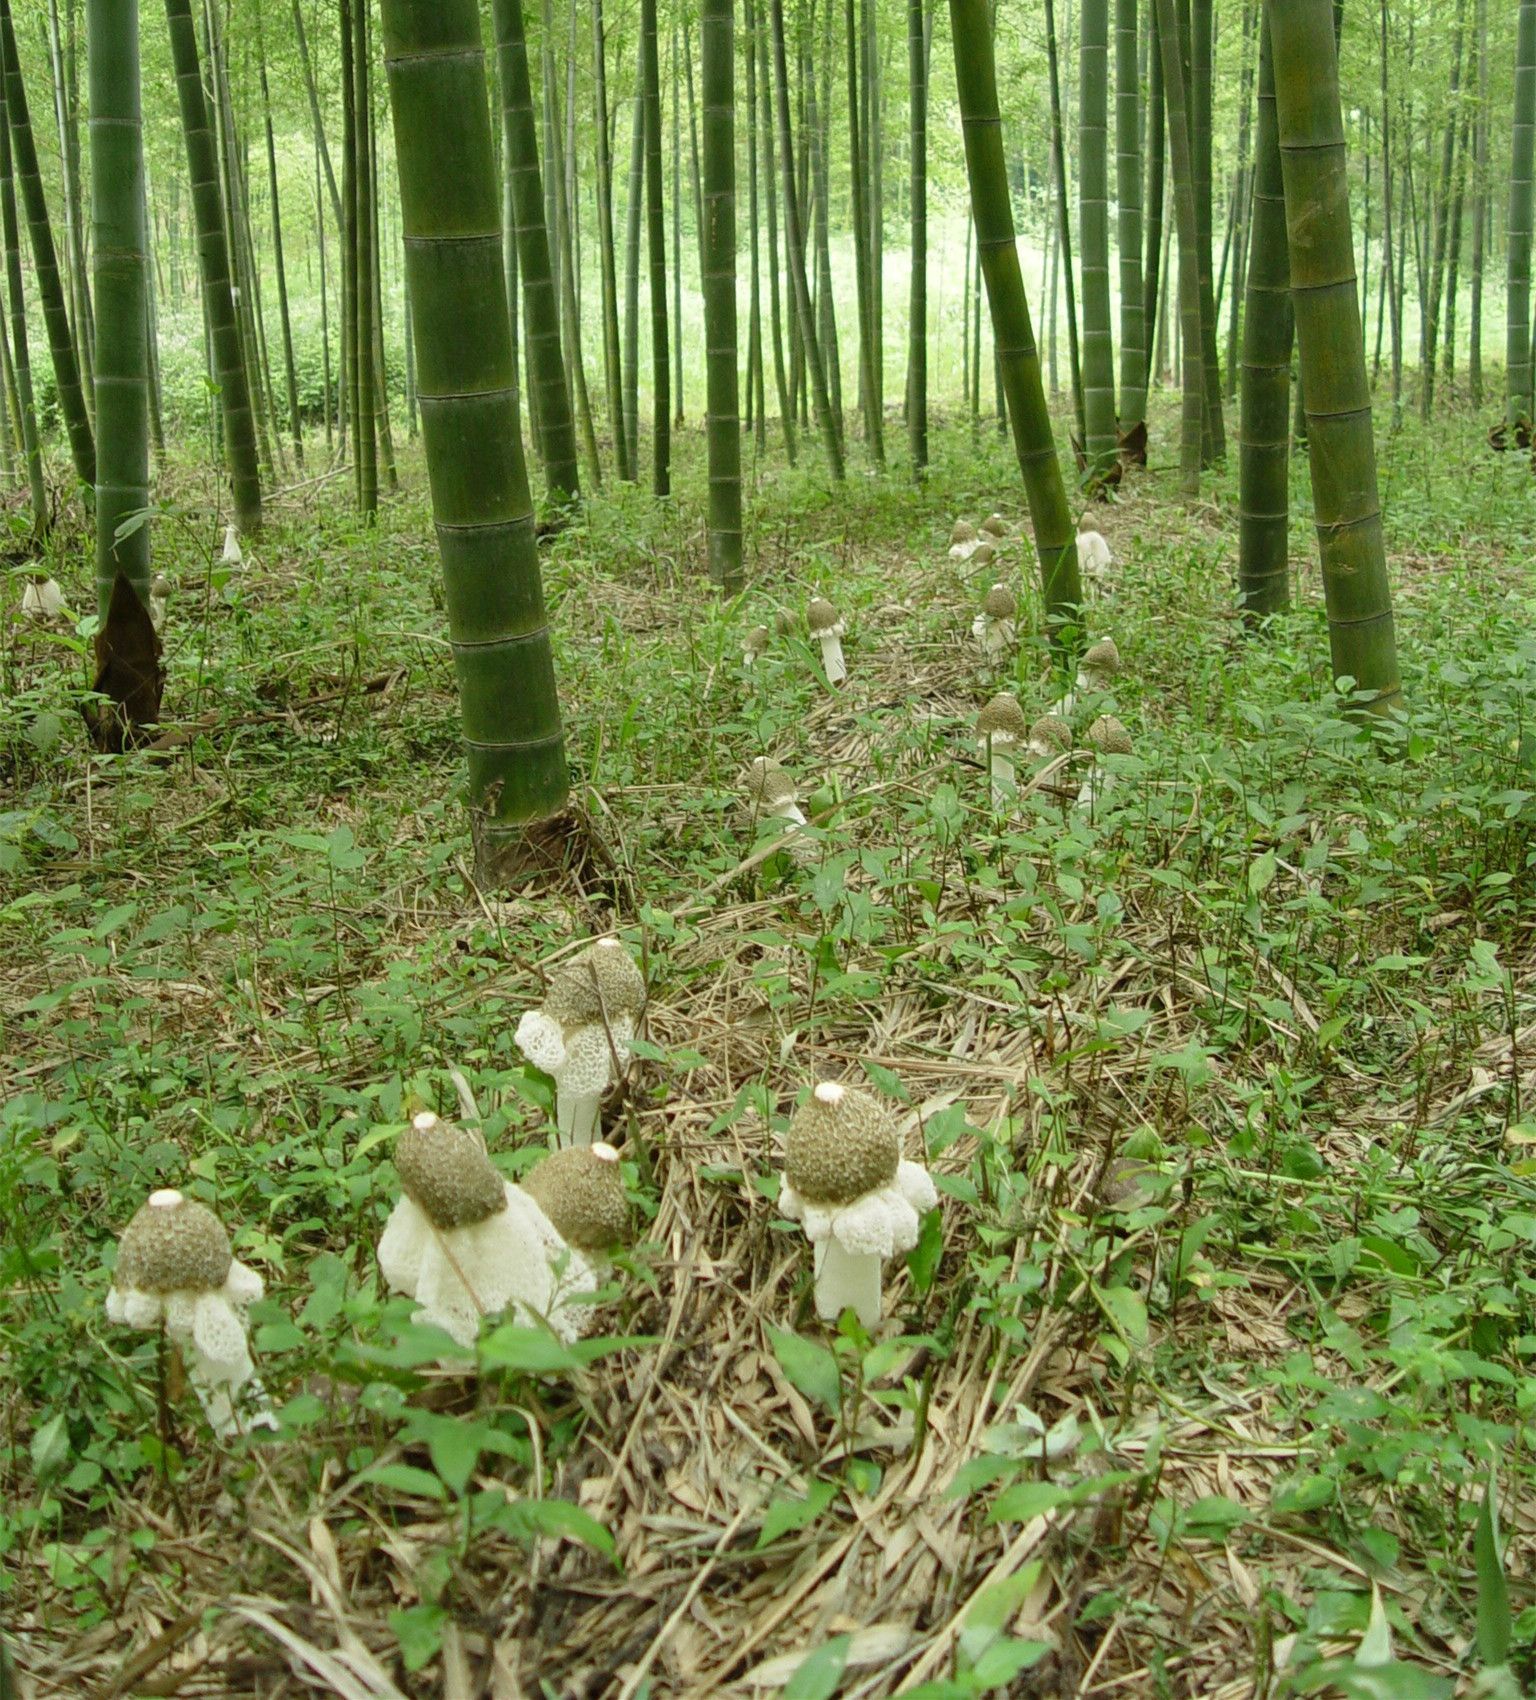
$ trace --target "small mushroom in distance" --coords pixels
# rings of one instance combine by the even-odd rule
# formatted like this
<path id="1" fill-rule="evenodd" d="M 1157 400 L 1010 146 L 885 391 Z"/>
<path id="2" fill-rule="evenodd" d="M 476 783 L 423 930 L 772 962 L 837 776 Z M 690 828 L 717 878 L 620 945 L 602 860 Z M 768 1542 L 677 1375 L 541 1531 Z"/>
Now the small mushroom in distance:
<path id="1" fill-rule="evenodd" d="M 1106 583 L 1113 560 L 1112 551 L 1094 519 L 1086 515 L 1080 523 L 1077 535 L 1077 547 L 1080 572 L 1084 578 L 1100 584 Z"/>
<path id="2" fill-rule="evenodd" d="M 1064 717 L 1071 716 L 1081 696 L 1110 691 L 1121 670 L 1121 660 L 1117 646 L 1112 638 L 1106 637 L 1096 642 L 1087 649 L 1080 660 L 1073 689 L 1054 706 L 1051 712 Z"/>
<path id="3" fill-rule="evenodd" d="M 815 1300 L 818 1316 L 833 1322 L 850 1306 L 868 1331 L 879 1325 L 882 1312 L 882 1263 L 916 1246 L 922 1215 L 937 1206 L 937 1193 L 925 1167 L 902 1159 L 899 1130 L 889 1112 L 868 1093 L 832 1082 L 822 1082 L 790 1123 L 779 1203 L 784 1215 L 801 1223 L 814 1248 Z"/>
<path id="4" fill-rule="evenodd" d="M 1102 756 L 1130 756 L 1133 752 L 1132 740 L 1126 727 L 1114 716 L 1104 715 L 1095 720 L 1084 736 L 1085 745 L 1094 752 L 1095 760 L 1078 794 L 1077 807 L 1090 809 L 1103 798 L 1112 785 L 1114 776 L 1101 760 Z"/>
<path id="5" fill-rule="evenodd" d="M 961 561 L 968 560 L 977 547 L 978 539 L 976 528 L 966 520 L 956 520 L 950 535 L 949 557 L 954 560 Z"/>
<path id="6" fill-rule="evenodd" d="M 162 630 L 166 616 L 171 589 L 170 581 L 162 574 L 157 573 L 151 581 L 148 608 L 153 627 L 158 632 Z"/>
<path id="7" fill-rule="evenodd" d="M 997 558 L 997 547 L 993 540 L 984 536 L 977 543 L 970 557 L 971 566 L 978 571 L 991 566 Z"/>
<path id="8" fill-rule="evenodd" d="M 742 639 L 742 649 L 743 665 L 748 669 L 752 668 L 768 647 L 770 640 L 770 632 L 767 624 L 759 624 L 746 633 Z"/>
<path id="9" fill-rule="evenodd" d="M 993 512 L 986 520 L 982 522 L 981 531 L 995 540 L 1005 539 L 1009 534 L 1009 528 L 1007 523 L 999 513 Z"/>
<path id="10" fill-rule="evenodd" d="M 167 1337 L 182 1350 L 188 1375 L 216 1434 L 224 1438 L 252 1425 L 273 1426 L 273 1417 L 263 1403 L 243 1421 L 234 1401 L 242 1388 L 254 1382 L 254 1367 L 246 1338 L 245 1311 L 264 1292 L 260 1275 L 233 1257 L 228 1233 L 213 1212 L 171 1187 L 153 1192 L 121 1234 L 114 1276 L 106 1307 L 109 1319 L 143 1331 L 163 1325 Z M 252 1390 L 260 1401 L 266 1400 L 257 1383 Z"/>
<path id="11" fill-rule="evenodd" d="M 1016 638 L 1017 601 L 1013 593 L 1004 584 L 994 584 L 988 592 L 973 622 L 972 631 L 988 665 L 997 666 L 1015 646 Z"/>
<path id="12" fill-rule="evenodd" d="M 810 635 L 818 641 L 821 647 L 823 667 L 828 682 L 833 686 L 839 685 L 848 677 L 841 641 L 847 626 L 835 606 L 825 598 L 816 598 L 810 603 L 807 614 L 807 625 Z"/>
<path id="13" fill-rule="evenodd" d="M 41 575 L 30 578 L 24 587 L 21 604 L 21 614 L 28 619 L 40 622 L 52 620 L 64 610 L 64 598 L 62 588 L 52 576 Z"/>
<path id="14" fill-rule="evenodd" d="M 376 1255 L 388 1287 L 418 1301 L 420 1320 L 440 1326 L 462 1346 L 474 1347 L 481 1318 L 510 1310 L 518 1319 L 543 1318 L 567 1341 L 579 1334 L 582 1319 L 558 1306 L 550 1262 L 561 1250 L 546 1217 L 529 1196 L 503 1179 L 490 1160 L 480 1135 L 423 1111 L 397 1141 L 393 1159 L 404 1190 L 385 1227 Z M 567 1270 L 561 1294 L 596 1288 L 589 1268 Z"/>
<path id="15" fill-rule="evenodd" d="M 641 972 L 618 939 L 606 938 L 594 942 L 552 975 L 543 1006 L 524 1013 L 515 1034 L 516 1044 L 533 1064 L 555 1078 L 557 1097 L 557 1145 L 583 1146 L 592 1144 L 603 1093 L 619 1079 L 630 1057 L 630 1044 L 645 1004 L 646 988 Z"/>
<path id="16" fill-rule="evenodd" d="M 975 723 L 975 733 L 979 749 L 990 778 L 992 803 L 996 809 L 1004 809 L 1015 784 L 1015 753 L 1026 741 L 1028 728 L 1018 701 L 1011 693 L 1002 692 L 996 695 L 980 710 Z"/>

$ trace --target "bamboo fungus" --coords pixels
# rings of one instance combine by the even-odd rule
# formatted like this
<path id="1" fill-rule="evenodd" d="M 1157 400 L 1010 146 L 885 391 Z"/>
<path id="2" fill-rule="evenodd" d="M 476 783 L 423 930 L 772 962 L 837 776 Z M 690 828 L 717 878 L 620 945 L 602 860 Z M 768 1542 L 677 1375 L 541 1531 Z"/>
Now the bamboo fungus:
<path id="1" fill-rule="evenodd" d="M 541 824 L 558 817 L 567 803 L 567 776 L 549 637 L 539 577 L 533 515 L 512 405 L 513 357 L 477 0 L 382 0 L 381 13 L 416 340 L 422 427 L 463 716 L 473 822 L 482 874 L 497 878 Z"/>
<path id="2" fill-rule="evenodd" d="M 126 577 L 147 611 L 150 598 L 150 527 L 144 520 L 119 537 L 124 522 L 148 507 L 148 336 L 138 12 L 137 0 L 88 0 L 91 191 L 97 339 L 95 364 L 99 437 L 97 459 L 95 574 L 98 612 L 105 623 L 118 576 Z M 109 645 L 114 636 L 110 625 L 103 635 Z"/>
<path id="3" fill-rule="evenodd" d="M 4 64 L 6 104 L 13 148 L 14 172 L 28 224 L 38 289 L 53 364 L 59 403 L 69 439 L 76 476 L 87 487 L 96 479 L 95 447 L 80 380 L 79 369 L 38 163 L 12 21 L 10 0 L 0 0 L 0 48 Z"/>
<path id="4" fill-rule="evenodd" d="M 1060 647 L 1071 649 L 1081 598 L 1075 533 L 1049 420 L 1038 354 L 1023 285 L 1003 150 L 988 0 L 950 0 L 955 62 L 971 201 L 1016 450 L 1026 490 L 1043 584 L 1046 618 Z"/>
<path id="5" fill-rule="evenodd" d="M 1351 678 L 1376 712 L 1397 705 L 1400 687 L 1376 477 L 1376 465 L 1349 207 L 1347 168 L 1331 0 L 1265 0 L 1270 27 L 1295 322 L 1309 416 L 1309 454 L 1334 676 Z"/>

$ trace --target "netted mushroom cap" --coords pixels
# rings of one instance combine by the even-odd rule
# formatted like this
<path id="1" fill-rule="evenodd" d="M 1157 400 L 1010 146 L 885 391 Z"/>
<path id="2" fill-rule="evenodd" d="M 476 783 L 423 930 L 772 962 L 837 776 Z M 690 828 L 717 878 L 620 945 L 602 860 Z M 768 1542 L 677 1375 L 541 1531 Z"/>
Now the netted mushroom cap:
<path id="1" fill-rule="evenodd" d="M 461 1228 L 484 1221 L 504 1208 L 506 1183 L 492 1164 L 479 1136 L 423 1110 L 395 1143 L 394 1162 L 405 1193 L 439 1229 Z"/>
<path id="2" fill-rule="evenodd" d="M 975 725 L 976 736 L 980 742 L 1007 743 L 1024 741 L 1028 729 L 1019 703 L 1011 693 L 1004 692 L 996 695 L 979 711 Z"/>
<path id="3" fill-rule="evenodd" d="M 1112 638 L 1104 638 L 1093 644 L 1085 653 L 1080 664 L 1082 672 L 1104 678 L 1114 678 L 1121 671 L 1121 661 L 1117 646 Z"/>
<path id="4" fill-rule="evenodd" d="M 994 584 L 988 592 L 982 604 L 982 611 L 990 618 L 1011 620 L 1015 618 L 1017 613 L 1016 599 L 1012 591 L 1002 584 Z"/>
<path id="5" fill-rule="evenodd" d="M 792 616 L 787 610 L 781 609 L 775 613 L 774 628 L 776 634 L 782 637 L 791 635 L 796 627 Z"/>
<path id="6" fill-rule="evenodd" d="M 798 791 L 794 780 L 787 770 L 765 757 L 758 757 L 753 760 L 743 772 L 741 783 L 750 803 L 763 810 L 798 801 Z"/>
<path id="7" fill-rule="evenodd" d="M 1069 751 L 1072 741 L 1072 729 L 1064 719 L 1052 714 L 1047 714 L 1039 717 L 1029 728 L 1028 740 L 1031 744 L 1061 752 Z"/>
<path id="8" fill-rule="evenodd" d="M 743 652 L 748 656 L 757 657 L 764 653 L 770 641 L 770 633 L 767 625 L 761 624 L 747 632 L 742 641 Z"/>
<path id="9" fill-rule="evenodd" d="M 1099 755 L 1132 755 L 1132 740 L 1126 727 L 1114 716 L 1104 715 L 1095 720 L 1084 735 L 1085 744 Z"/>
<path id="10" fill-rule="evenodd" d="M 827 1081 L 816 1086 L 808 1103 L 797 1111 L 788 1129 L 784 1178 L 799 1198 L 811 1204 L 842 1205 L 888 1186 L 895 1179 L 902 1151 L 896 1125 L 882 1105 L 866 1092 Z"/>
<path id="11" fill-rule="evenodd" d="M 970 559 L 974 566 L 980 568 L 991 564 L 996 557 L 997 551 L 995 546 L 990 540 L 983 538 L 975 547 L 971 554 Z"/>
<path id="12" fill-rule="evenodd" d="M 218 1289 L 225 1285 L 233 1260 L 229 1237 L 221 1222 L 210 1210 L 173 1189 L 157 1190 L 132 1218 L 121 1236 L 113 1282 L 114 1288 L 156 1294 Z"/>
<path id="13" fill-rule="evenodd" d="M 841 635 L 843 624 L 840 614 L 831 602 L 823 598 L 816 598 L 810 603 L 807 613 L 807 627 L 812 636 Z"/>
<path id="14" fill-rule="evenodd" d="M 532 1169 L 521 1182 L 522 1190 L 534 1199 L 564 1241 L 581 1252 L 605 1252 L 620 1242 L 628 1230 L 629 1212 L 617 1151 L 608 1143 L 596 1142 L 590 1146 L 559 1149 Z"/>
<path id="15" fill-rule="evenodd" d="M 645 1005 L 646 989 L 643 974 L 618 939 L 606 938 L 594 942 L 552 975 L 543 1008 L 546 1015 L 558 1022 L 568 1035 L 572 1029 L 601 1024 L 605 1016 L 611 1022 L 620 1017 L 637 1017 Z"/>
<path id="16" fill-rule="evenodd" d="M 999 513 L 994 512 L 982 523 L 981 530 L 993 537 L 1000 538 L 1007 536 L 1009 529 L 1006 522 Z"/>
<path id="17" fill-rule="evenodd" d="M 950 542 L 952 546 L 975 542 L 977 538 L 976 528 L 969 522 L 962 519 L 955 522 L 950 535 Z"/>

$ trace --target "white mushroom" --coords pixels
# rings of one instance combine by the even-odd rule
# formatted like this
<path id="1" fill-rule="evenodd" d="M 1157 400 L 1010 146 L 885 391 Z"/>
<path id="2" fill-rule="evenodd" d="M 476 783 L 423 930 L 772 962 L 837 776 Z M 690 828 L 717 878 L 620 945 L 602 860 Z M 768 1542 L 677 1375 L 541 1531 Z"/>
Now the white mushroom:
<path id="1" fill-rule="evenodd" d="M 767 625 L 759 624 L 746 633 L 742 639 L 742 649 L 743 663 L 746 668 L 752 668 L 757 660 L 766 650 L 770 641 L 770 632 Z"/>
<path id="2" fill-rule="evenodd" d="M 937 1205 L 937 1194 L 926 1168 L 902 1159 L 900 1137 L 894 1120 L 873 1097 L 855 1088 L 824 1081 L 790 1122 L 779 1205 L 785 1216 L 801 1223 L 815 1250 L 815 1303 L 819 1317 L 832 1322 L 851 1306 L 865 1329 L 875 1329 L 882 1315 L 882 1262 L 916 1246 L 922 1215 Z"/>
<path id="3" fill-rule="evenodd" d="M 167 1337 L 181 1350 L 189 1379 L 216 1434 L 222 1438 L 253 1426 L 275 1426 L 275 1419 L 255 1374 L 245 1330 L 245 1311 L 263 1293 L 263 1283 L 257 1273 L 233 1257 L 227 1232 L 214 1213 L 170 1187 L 153 1193 L 124 1229 L 106 1309 L 110 1320 L 143 1330 L 163 1326 Z M 235 1397 L 247 1386 L 250 1393 L 238 1408 Z"/>
<path id="4" fill-rule="evenodd" d="M 816 598 L 810 603 L 807 614 L 807 624 L 810 635 L 820 642 L 824 672 L 829 684 L 837 686 L 847 678 L 847 672 L 840 640 L 846 632 L 846 626 L 835 605 L 823 598 Z"/>
<path id="5" fill-rule="evenodd" d="M 594 942 L 553 975 L 542 1008 L 524 1013 L 515 1034 L 516 1044 L 534 1065 L 555 1078 L 559 1146 L 592 1144 L 603 1093 L 622 1076 L 645 1001 L 644 977 L 617 939 L 606 938 Z"/>
<path id="6" fill-rule="evenodd" d="M 806 824 L 806 817 L 800 808 L 797 788 L 791 775 L 781 766 L 765 756 L 753 760 L 743 772 L 741 782 L 750 816 L 754 822 L 761 817 L 775 818 L 799 825 Z"/>
<path id="7" fill-rule="evenodd" d="M 1003 584 L 994 584 L 987 594 L 973 622 L 972 630 L 987 664 L 993 666 L 1000 664 L 1014 647 L 1016 640 L 1017 603 L 1013 593 Z"/>
<path id="8" fill-rule="evenodd" d="M 31 578 L 23 589 L 21 612 L 24 617 L 41 622 L 51 620 L 62 612 L 64 605 L 63 589 L 53 577 L 47 576 Z"/>
<path id="9" fill-rule="evenodd" d="M 1028 729 L 1019 703 L 1013 695 L 1005 692 L 996 694 L 979 712 L 975 725 L 975 734 L 981 755 L 990 777 L 992 804 L 997 809 L 1005 808 L 1015 785 L 1015 753 L 1026 741 Z"/>
<path id="10" fill-rule="evenodd" d="M 474 1347 L 481 1318 L 507 1312 L 515 1322 L 545 1321 L 565 1341 L 580 1334 L 586 1315 L 564 1303 L 575 1293 L 595 1291 L 596 1279 L 587 1263 L 571 1255 L 535 1200 L 503 1178 L 490 1161 L 481 1137 L 425 1111 L 417 1115 L 397 1142 L 393 1158 L 404 1190 L 380 1238 L 377 1260 L 388 1287 L 418 1301 L 418 1319 L 441 1327 L 462 1346 Z"/>
<path id="11" fill-rule="evenodd" d="M 1095 720 L 1084 735 L 1085 745 L 1094 752 L 1095 760 L 1077 796 L 1077 807 L 1092 809 L 1110 789 L 1114 776 L 1099 758 L 1105 756 L 1129 756 L 1134 752 L 1129 732 L 1117 718 L 1106 715 Z"/>
<path id="12" fill-rule="evenodd" d="M 162 574 L 157 573 L 150 583 L 148 609 L 154 629 L 158 632 L 162 630 L 166 615 L 169 596 L 171 592 L 170 581 Z"/>
<path id="13" fill-rule="evenodd" d="M 1054 715 L 1047 714 L 1039 717 L 1029 728 L 1025 746 L 1025 758 L 1035 763 L 1053 760 L 1070 750 L 1072 742 L 1072 731 L 1068 723 Z"/>
<path id="14" fill-rule="evenodd" d="M 1081 697 L 1109 691 L 1121 670 L 1121 662 L 1117 646 L 1112 638 L 1104 638 L 1091 645 L 1080 660 L 1074 686 L 1050 711 L 1064 718 L 1069 717 L 1075 710 Z"/>
<path id="15" fill-rule="evenodd" d="M 975 527 L 965 520 L 957 520 L 951 532 L 949 554 L 951 559 L 966 562 L 974 552 L 978 543 L 978 536 Z"/>
<path id="16" fill-rule="evenodd" d="M 1080 523 L 1077 539 L 1077 546 L 1080 571 L 1084 578 L 1100 584 L 1107 582 L 1114 555 L 1092 516 L 1085 516 Z"/>

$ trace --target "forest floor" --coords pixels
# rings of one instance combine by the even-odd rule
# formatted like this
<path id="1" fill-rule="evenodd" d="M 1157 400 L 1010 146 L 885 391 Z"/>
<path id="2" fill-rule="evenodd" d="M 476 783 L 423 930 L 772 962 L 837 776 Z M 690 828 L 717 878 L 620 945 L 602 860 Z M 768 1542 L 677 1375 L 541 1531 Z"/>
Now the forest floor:
<path id="1" fill-rule="evenodd" d="M 1112 699 L 1136 746 L 1091 817 L 1037 785 L 1004 817 L 992 811 L 969 722 L 1003 684 L 1034 714 L 1055 696 L 1022 539 L 983 577 L 946 557 L 954 518 L 1025 517 L 1016 464 L 993 433 L 941 432 L 929 483 L 770 467 L 750 499 L 750 593 L 723 609 L 703 582 L 701 434 L 681 433 L 678 503 L 609 488 L 544 553 L 576 794 L 614 857 L 601 881 L 507 899 L 475 887 L 461 801 L 456 704 L 418 454 L 370 533 L 350 515 L 346 474 L 279 499 L 243 573 L 224 583 L 207 475 L 175 472 L 154 547 L 173 582 L 166 719 L 197 731 L 168 758 L 88 759 L 77 711 L 86 648 L 74 629 L 22 626 L 8 585 L 0 647 L 0 1625 L 24 1700 L 125 1696 L 731 1696 L 1452 1694 L 1506 1650 L 1527 1677 L 1535 1639 L 1536 978 L 1531 833 L 1536 817 L 1536 503 L 1524 458 L 1492 456 L 1470 417 L 1379 439 L 1409 720 L 1362 733 L 1331 694 L 1304 468 L 1293 498 L 1300 609 L 1250 640 L 1233 619 L 1235 463 L 1193 507 L 1177 502 L 1170 412 L 1154 460 L 1100 516 L 1118 563 L 1092 617 L 1125 659 Z M 480 1377 L 442 1368 L 378 1281 L 373 1247 L 397 1190 L 389 1142 L 416 1106 L 455 1112 L 450 1066 L 468 1076 L 493 1154 L 515 1176 L 547 1138 L 549 1087 L 511 1043 L 551 958 L 610 927 L 645 956 L 649 1043 L 607 1119 L 636 1204 L 636 1239 L 579 1354 L 509 1332 Z M 799 1092 L 830 1075 L 899 1099 L 910 1156 L 925 1152 L 942 1192 L 942 1225 L 887 1279 L 889 1322 L 876 1340 L 816 1324 L 803 1236 L 775 1212 L 780 1137 Z M 252 1335 L 281 1428 L 221 1445 L 143 1337 L 106 1323 L 113 1238 L 152 1187 L 176 1183 L 216 1207 L 267 1286 Z M 735 818 L 736 775 L 764 751 L 798 775 L 815 820 L 816 866 L 756 854 Z M 1026 602 L 1017 667 L 984 671 L 969 626 L 990 579 L 1011 580 Z M 848 687 L 827 691 L 797 620 L 819 590 L 847 616 Z M 76 602 L 91 582 L 83 532 L 62 524 L 51 564 Z M 798 624 L 748 671 L 738 637 L 782 607 Z"/>

